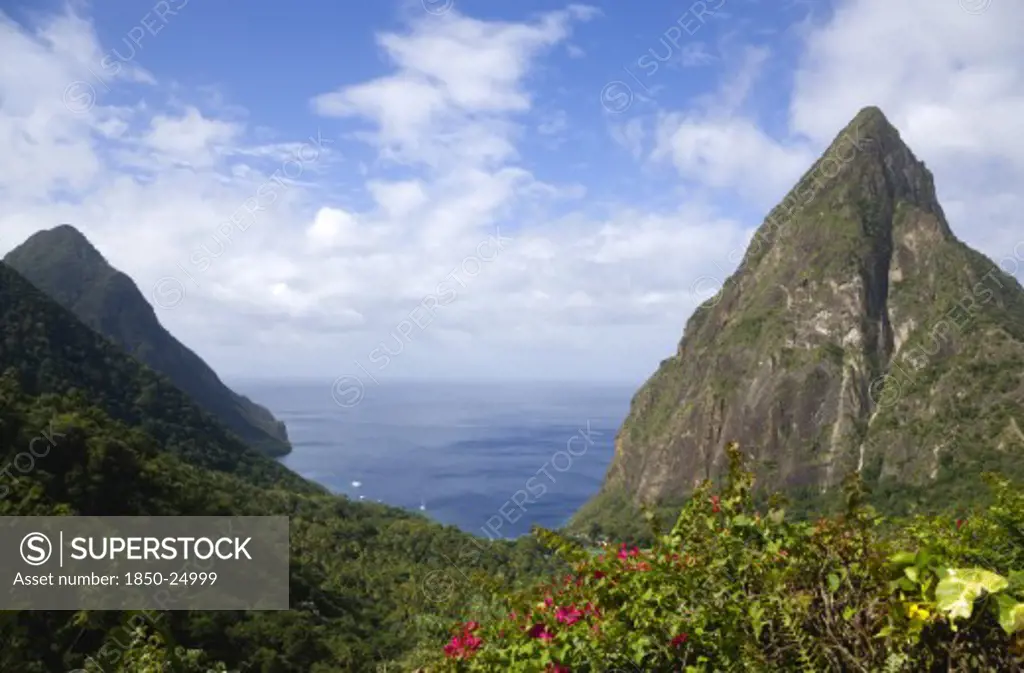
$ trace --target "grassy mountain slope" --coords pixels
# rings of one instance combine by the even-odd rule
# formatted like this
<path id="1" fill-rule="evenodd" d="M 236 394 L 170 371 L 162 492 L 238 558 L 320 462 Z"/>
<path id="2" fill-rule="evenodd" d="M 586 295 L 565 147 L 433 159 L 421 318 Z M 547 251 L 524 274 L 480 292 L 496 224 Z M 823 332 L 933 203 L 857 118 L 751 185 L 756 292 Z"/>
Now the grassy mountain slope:
<path id="1" fill-rule="evenodd" d="M 228 389 L 208 365 L 161 326 L 153 309 L 131 279 L 111 266 L 83 235 L 70 225 L 61 225 L 52 229 L 38 232 L 5 256 L 5 262 L 92 328 L 118 344 L 133 356 L 164 375 L 251 446 L 272 455 L 284 455 L 290 451 L 285 427 L 267 409 Z"/>

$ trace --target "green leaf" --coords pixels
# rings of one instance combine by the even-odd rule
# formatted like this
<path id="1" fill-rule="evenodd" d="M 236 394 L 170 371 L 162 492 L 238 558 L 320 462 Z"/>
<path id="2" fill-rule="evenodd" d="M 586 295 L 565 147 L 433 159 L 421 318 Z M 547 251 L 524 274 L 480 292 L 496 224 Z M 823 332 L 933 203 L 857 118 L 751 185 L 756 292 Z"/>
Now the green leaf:
<path id="1" fill-rule="evenodd" d="M 969 618 L 972 612 L 974 601 L 984 593 L 996 593 L 1008 587 L 1008 581 L 1000 575 L 978 568 L 967 568 L 965 569 L 949 569 L 944 578 L 938 583 L 935 593 L 937 609 L 947 613 L 953 619 L 958 617 Z"/>
<path id="2" fill-rule="evenodd" d="M 917 585 L 905 577 L 899 579 L 896 583 L 899 589 L 905 592 L 910 593 L 915 592 Z"/>
<path id="3" fill-rule="evenodd" d="M 754 603 L 749 606 L 748 612 L 751 620 L 755 635 L 755 639 L 759 639 L 764 626 L 762 619 L 764 609 L 760 604 Z"/>
<path id="4" fill-rule="evenodd" d="M 834 574 L 830 573 L 827 578 L 829 586 L 831 592 L 834 593 L 839 589 L 840 584 L 840 580 L 838 576 Z"/>
<path id="5" fill-rule="evenodd" d="M 999 622 L 1001 626 L 1007 634 L 1013 634 L 1024 629 L 1024 604 L 1016 601 L 1008 596 L 1002 595 L 997 598 L 999 609 Z"/>
<path id="6" fill-rule="evenodd" d="M 843 613 L 842 611 L 842 616 L 844 620 L 848 621 L 856 614 L 857 610 L 853 605 L 844 608 Z"/>
<path id="7" fill-rule="evenodd" d="M 919 582 L 919 576 L 917 567 L 909 566 L 904 569 L 904 573 L 911 581 L 915 582 Z"/>
<path id="8" fill-rule="evenodd" d="M 748 516 L 741 514 L 733 518 L 732 523 L 735 526 L 750 526 L 753 522 Z"/>
<path id="9" fill-rule="evenodd" d="M 890 557 L 889 562 L 897 566 L 914 565 L 916 558 L 916 554 L 911 552 L 899 552 Z"/>

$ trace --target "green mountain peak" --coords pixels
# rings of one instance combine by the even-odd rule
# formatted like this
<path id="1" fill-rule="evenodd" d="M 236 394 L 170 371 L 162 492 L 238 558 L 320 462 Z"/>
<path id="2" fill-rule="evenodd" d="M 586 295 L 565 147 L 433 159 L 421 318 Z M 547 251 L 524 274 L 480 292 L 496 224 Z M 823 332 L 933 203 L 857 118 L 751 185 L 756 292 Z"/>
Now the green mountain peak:
<path id="1" fill-rule="evenodd" d="M 285 426 L 263 407 L 229 389 L 202 359 L 180 342 L 161 325 L 154 310 L 130 277 L 114 268 L 83 234 L 69 223 L 35 233 L 5 257 L 4 262 L 94 330 L 115 343 L 137 359 L 168 378 L 202 407 L 251 446 L 272 455 L 283 455 L 291 450 Z"/>

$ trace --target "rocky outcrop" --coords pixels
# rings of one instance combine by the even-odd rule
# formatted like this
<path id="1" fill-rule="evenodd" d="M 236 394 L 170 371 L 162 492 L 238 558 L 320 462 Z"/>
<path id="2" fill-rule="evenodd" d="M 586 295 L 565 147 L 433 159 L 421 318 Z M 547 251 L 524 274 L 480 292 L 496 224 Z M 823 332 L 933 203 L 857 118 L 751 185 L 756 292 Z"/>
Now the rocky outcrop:
<path id="1" fill-rule="evenodd" d="M 970 487 L 963 478 L 996 467 L 1019 470 L 1024 444 L 1012 429 L 1024 423 L 1024 290 L 993 262 L 965 246 L 953 235 L 936 195 L 932 175 L 877 108 L 866 108 L 842 131 L 821 158 L 759 228 L 735 273 L 690 318 L 676 353 L 664 361 L 636 395 L 616 441 L 615 454 L 599 499 L 614 491 L 627 494 L 636 502 L 671 501 L 685 496 L 699 480 L 718 476 L 726 466 L 725 445 L 738 440 L 764 487 L 825 493 L 856 469 L 875 484 L 888 480 L 911 487 L 940 485 L 933 497 Z"/>

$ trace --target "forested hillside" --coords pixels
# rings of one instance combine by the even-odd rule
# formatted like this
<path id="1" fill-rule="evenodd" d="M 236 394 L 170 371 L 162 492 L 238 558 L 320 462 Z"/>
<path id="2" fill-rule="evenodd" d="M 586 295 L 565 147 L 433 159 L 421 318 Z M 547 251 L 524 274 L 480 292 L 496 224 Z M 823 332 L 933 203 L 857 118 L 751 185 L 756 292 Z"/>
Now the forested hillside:
<path id="1" fill-rule="evenodd" d="M 84 235 L 72 226 L 66 224 L 36 233 L 4 257 L 4 262 L 90 327 L 154 370 L 165 375 L 202 408 L 251 446 L 270 455 L 283 455 L 291 450 L 285 427 L 265 408 L 229 389 L 202 359 L 178 340 L 161 325 L 153 308 L 131 278 L 112 266 Z"/>
<path id="2" fill-rule="evenodd" d="M 291 523 L 291 612 L 165 612 L 148 627 L 151 634 L 159 627 L 179 647 L 203 650 L 205 659 L 246 671 L 361 671 L 404 656 L 420 642 L 435 642 L 464 605 L 485 600 L 490 581 L 506 585 L 550 571 L 554 564 L 532 541 L 486 543 L 410 513 L 380 505 L 356 503 L 328 494 L 233 437 L 167 381 L 105 341 L 7 267 L 0 265 L 0 370 L 0 463 L 4 464 L 0 515 L 289 515 Z M 120 625 L 132 617 L 125 613 L 20 612 L 2 615 L 0 670 L 38 673 L 82 668 L 90 655 L 111 665 L 111 642 L 127 642 Z M 51 439 L 47 445 L 31 442 L 42 435 Z M 481 586 L 466 580 L 479 575 Z"/>

